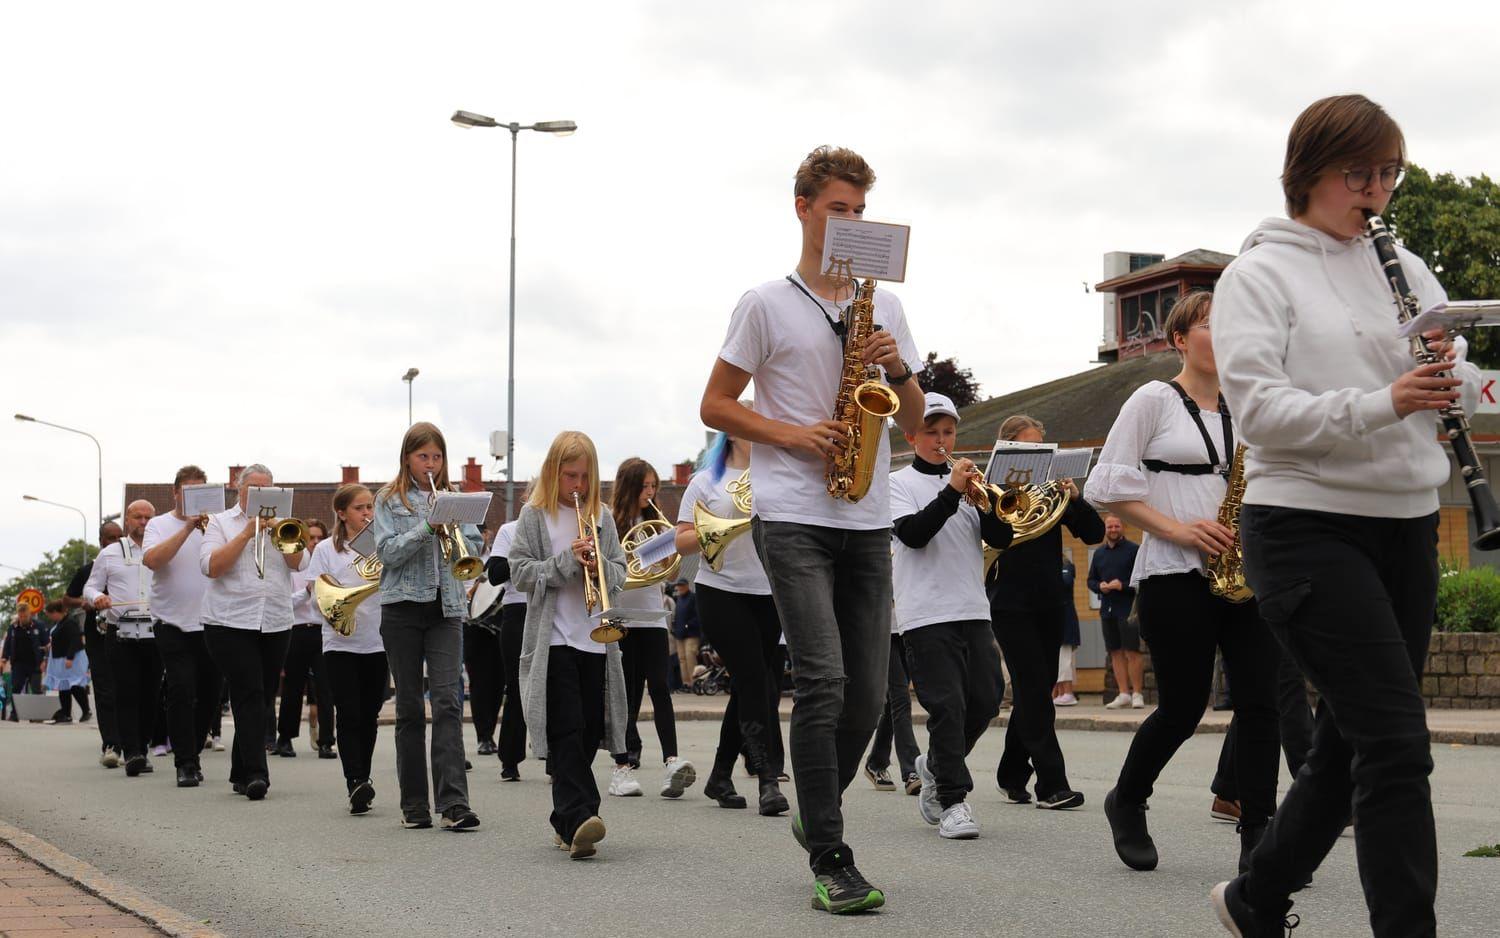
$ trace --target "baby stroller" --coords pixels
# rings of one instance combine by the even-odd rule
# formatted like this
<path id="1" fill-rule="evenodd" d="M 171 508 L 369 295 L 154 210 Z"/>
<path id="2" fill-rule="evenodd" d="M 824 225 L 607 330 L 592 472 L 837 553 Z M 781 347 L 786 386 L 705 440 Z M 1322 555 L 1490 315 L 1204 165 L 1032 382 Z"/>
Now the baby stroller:
<path id="1" fill-rule="evenodd" d="M 730 676 L 721 658 L 711 646 L 703 645 L 700 649 L 697 664 L 693 672 L 691 687 L 694 694 L 712 696 L 730 690 Z"/>

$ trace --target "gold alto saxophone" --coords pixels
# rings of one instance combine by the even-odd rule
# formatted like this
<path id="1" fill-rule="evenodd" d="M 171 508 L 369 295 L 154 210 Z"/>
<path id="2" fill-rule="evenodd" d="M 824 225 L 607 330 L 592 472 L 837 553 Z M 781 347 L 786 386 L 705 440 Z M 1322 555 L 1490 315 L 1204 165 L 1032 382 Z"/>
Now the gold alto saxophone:
<path id="1" fill-rule="evenodd" d="M 1212 594 L 1232 603 L 1243 603 L 1254 597 L 1253 591 L 1246 582 L 1243 567 L 1243 555 L 1239 526 L 1241 507 L 1245 491 L 1244 464 L 1246 445 L 1242 443 L 1236 447 L 1227 478 L 1226 493 L 1218 512 L 1217 521 L 1234 532 L 1233 548 L 1210 559 L 1207 568 Z"/>
<path id="2" fill-rule="evenodd" d="M 848 429 L 847 445 L 834 457 L 827 472 L 827 491 L 831 497 L 855 503 L 866 495 L 872 482 L 876 459 L 887 420 L 899 411 L 899 400 L 895 392 L 878 380 L 875 368 L 866 365 L 862 359 L 863 348 L 875 330 L 874 317 L 875 280 L 866 278 L 860 286 L 848 313 L 848 328 L 844 351 L 842 374 L 832 420 L 843 423 Z M 843 273 L 845 281 L 853 283 L 846 261 L 831 269 Z"/>

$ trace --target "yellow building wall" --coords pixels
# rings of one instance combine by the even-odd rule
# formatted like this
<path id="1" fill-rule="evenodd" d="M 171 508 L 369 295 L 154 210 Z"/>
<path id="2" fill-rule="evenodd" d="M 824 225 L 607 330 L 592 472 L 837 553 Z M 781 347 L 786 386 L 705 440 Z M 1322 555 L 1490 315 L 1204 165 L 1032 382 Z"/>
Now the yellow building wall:
<path id="1" fill-rule="evenodd" d="M 1462 507 L 1441 507 L 1438 531 L 1438 552 L 1441 561 L 1466 570 L 1469 565 L 1469 509 Z"/>

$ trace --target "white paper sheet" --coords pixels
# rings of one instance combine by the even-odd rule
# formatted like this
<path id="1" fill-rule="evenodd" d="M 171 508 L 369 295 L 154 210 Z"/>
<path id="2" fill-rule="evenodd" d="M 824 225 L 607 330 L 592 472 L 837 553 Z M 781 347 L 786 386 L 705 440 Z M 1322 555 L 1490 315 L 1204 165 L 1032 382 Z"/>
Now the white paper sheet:
<path id="1" fill-rule="evenodd" d="M 669 558 L 677 553 L 676 542 L 676 531 L 674 527 L 652 537 L 638 547 L 635 552 L 637 557 L 642 564 L 648 566 Z"/>
<path id="2" fill-rule="evenodd" d="M 1083 479 L 1087 477 L 1092 462 L 1094 450 L 1090 448 L 1058 449 L 1049 471 L 1049 481 L 1065 478 L 1074 479 Z"/>
<path id="3" fill-rule="evenodd" d="M 226 507 L 226 487 L 221 484 L 194 484 L 183 486 L 183 514 L 190 518 L 196 516 L 223 512 Z"/>
<path id="4" fill-rule="evenodd" d="M 1462 301 L 1450 301 L 1427 310 L 1399 328 L 1399 335 L 1406 337 L 1439 328 L 1454 331 L 1473 326 L 1500 326 L 1500 300 L 1466 300 Z"/>
<path id="5" fill-rule="evenodd" d="M 347 543 L 347 546 L 363 557 L 369 557 L 375 554 L 376 546 L 373 524 L 370 524 L 358 535 Z"/>
<path id="6" fill-rule="evenodd" d="M 590 621 L 598 622 L 603 619 L 607 618 L 611 620 L 641 622 L 657 621 L 666 617 L 668 612 L 664 609 L 658 610 L 652 610 L 629 608 L 613 607 L 607 611 L 598 611 L 589 616 Z"/>
<path id="7" fill-rule="evenodd" d="M 485 521 L 492 495 L 488 492 L 464 493 L 442 492 L 438 496 L 428 519 L 428 523 L 435 526 L 453 523 L 479 524 Z"/>
<path id="8" fill-rule="evenodd" d="M 1040 443 L 1017 443 L 1013 441 L 996 441 L 984 474 L 988 482 L 1003 486 L 1015 486 L 1027 484 L 1041 484 L 1048 481 L 1051 465 L 1057 449 L 1056 444 Z"/>
<path id="9" fill-rule="evenodd" d="M 246 511 L 252 518 L 261 515 L 278 519 L 292 518 L 293 490 L 289 488 L 275 487 L 251 487 L 248 491 Z"/>
<path id="10" fill-rule="evenodd" d="M 903 282 L 906 268 L 910 226 L 848 218 L 834 218 L 827 219 L 824 238 L 825 244 L 822 259 L 822 269 L 827 270 L 835 258 L 850 261 L 852 275 L 858 279 L 871 278 L 882 281 Z"/>

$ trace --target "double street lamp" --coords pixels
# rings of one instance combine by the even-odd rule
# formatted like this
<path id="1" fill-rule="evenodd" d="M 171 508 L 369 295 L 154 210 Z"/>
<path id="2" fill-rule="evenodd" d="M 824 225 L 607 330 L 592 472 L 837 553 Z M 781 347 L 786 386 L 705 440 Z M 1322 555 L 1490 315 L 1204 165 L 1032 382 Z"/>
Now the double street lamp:
<path id="1" fill-rule="evenodd" d="M 14 415 L 14 419 L 21 422 L 29 422 L 51 427 L 85 436 L 95 443 L 98 460 L 98 523 L 101 527 L 103 523 L 102 499 L 102 448 L 97 438 L 85 431 L 53 423 L 26 415 L 18 413 Z M 88 542 L 87 535 L 84 542 Z"/>
<path id="2" fill-rule="evenodd" d="M 519 131 L 528 130 L 562 136 L 570 135 L 577 130 L 577 124 L 569 120 L 546 121 L 525 125 L 515 122 L 501 122 L 487 116 L 458 109 L 449 119 L 462 129 L 479 128 L 504 128 L 510 131 L 512 143 L 509 306 L 509 334 L 507 388 L 507 435 L 505 461 L 506 483 L 506 520 L 513 520 L 514 443 L 515 302 L 516 235 L 516 163 Z"/>

